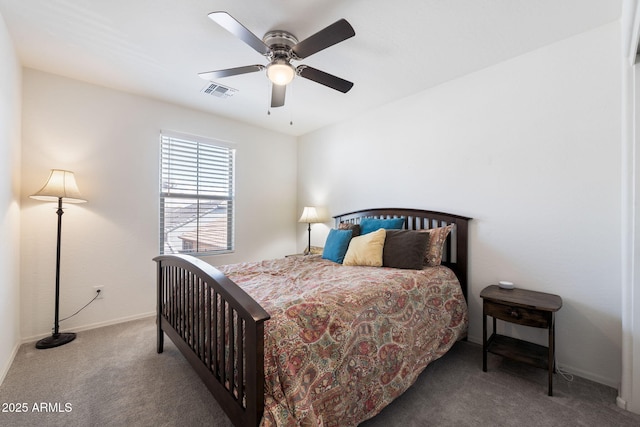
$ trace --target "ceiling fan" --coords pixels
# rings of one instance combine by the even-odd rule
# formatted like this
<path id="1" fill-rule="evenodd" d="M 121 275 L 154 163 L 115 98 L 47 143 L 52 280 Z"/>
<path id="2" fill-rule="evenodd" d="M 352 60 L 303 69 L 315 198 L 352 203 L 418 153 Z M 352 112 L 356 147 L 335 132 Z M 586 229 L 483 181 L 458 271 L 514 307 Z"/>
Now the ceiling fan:
<path id="1" fill-rule="evenodd" d="M 308 79 L 344 93 L 348 92 L 352 88 L 353 83 L 309 66 L 305 65 L 299 65 L 295 67 L 291 64 L 292 60 L 301 60 L 355 35 L 355 31 L 345 19 L 341 19 L 300 42 L 289 32 L 281 30 L 269 31 L 261 40 L 234 18 L 226 12 L 219 11 L 208 14 L 209 18 L 240 39 L 262 55 L 268 58 L 269 62 L 266 66 L 260 64 L 200 73 L 201 78 L 209 80 L 265 70 L 268 78 L 272 82 L 271 107 L 280 107 L 284 105 L 286 89 L 286 85 L 291 82 L 296 75 Z"/>

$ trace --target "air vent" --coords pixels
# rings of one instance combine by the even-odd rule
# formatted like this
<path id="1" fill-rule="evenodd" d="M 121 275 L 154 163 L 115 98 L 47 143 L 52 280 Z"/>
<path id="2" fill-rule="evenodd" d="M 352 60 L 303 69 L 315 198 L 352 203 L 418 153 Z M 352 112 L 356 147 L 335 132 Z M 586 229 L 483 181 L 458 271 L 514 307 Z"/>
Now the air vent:
<path id="1" fill-rule="evenodd" d="M 233 96 L 239 90 L 225 86 L 215 83 L 211 82 L 202 89 L 201 92 L 206 94 L 220 98 L 227 98 Z"/>

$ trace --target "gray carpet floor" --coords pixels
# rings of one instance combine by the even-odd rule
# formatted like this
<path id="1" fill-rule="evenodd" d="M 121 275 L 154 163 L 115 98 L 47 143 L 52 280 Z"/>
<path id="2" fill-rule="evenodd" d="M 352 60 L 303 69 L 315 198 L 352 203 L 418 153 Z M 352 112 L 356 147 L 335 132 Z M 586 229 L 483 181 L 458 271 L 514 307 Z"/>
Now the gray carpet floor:
<path id="1" fill-rule="evenodd" d="M 32 343 L 21 347 L 0 389 L 0 426 L 232 426 L 223 412 L 194 372 L 169 339 L 165 340 L 165 353 L 157 354 L 155 350 L 155 324 L 153 318 L 135 321 L 79 333 L 76 341 L 55 349 L 37 350 Z M 410 389 L 374 418 L 363 423 L 361 427 L 404 426 L 640 426 L 640 416 L 620 409 L 615 404 L 616 390 L 578 377 L 569 382 L 559 375 L 555 376 L 554 397 L 546 396 L 546 371 L 489 355 L 488 373 L 482 372 L 482 351 L 480 346 L 467 342 L 458 342 L 450 352 L 429 366 Z"/>

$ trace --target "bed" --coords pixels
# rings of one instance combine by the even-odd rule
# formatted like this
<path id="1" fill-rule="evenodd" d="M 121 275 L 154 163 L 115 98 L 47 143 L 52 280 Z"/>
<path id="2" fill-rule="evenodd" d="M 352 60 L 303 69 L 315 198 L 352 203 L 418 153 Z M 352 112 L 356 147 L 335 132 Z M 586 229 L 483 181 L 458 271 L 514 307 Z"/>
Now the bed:
<path id="1" fill-rule="evenodd" d="M 440 357 L 458 340 L 466 336 L 468 320 L 466 301 L 467 294 L 468 218 L 445 213 L 413 209 L 370 209 L 335 216 L 336 229 L 348 229 L 364 220 L 402 218 L 403 230 L 430 231 L 448 229 L 439 264 L 417 270 L 401 268 L 339 264 L 317 255 L 287 257 L 282 259 L 215 267 L 197 258 L 187 255 L 164 255 L 153 258 L 157 265 L 157 351 L 162 354 L 165 333 L 183 354 L 236 426 L 312 425 L 321 426 L 354 426 L 378 413 L 412 384 L 428 363 Z"/>

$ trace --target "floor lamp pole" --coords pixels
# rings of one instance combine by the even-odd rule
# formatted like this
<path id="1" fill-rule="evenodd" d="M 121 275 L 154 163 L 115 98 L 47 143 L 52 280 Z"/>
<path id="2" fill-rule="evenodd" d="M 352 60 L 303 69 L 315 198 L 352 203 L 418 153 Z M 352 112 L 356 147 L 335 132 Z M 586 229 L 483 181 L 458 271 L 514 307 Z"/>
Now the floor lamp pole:
<path id="1" fill-rule="evenodd" d="M 308 255 L 311 254 L 311 223 L 308 223 L 308 246 L 306 254 Z"/>
<path id="2" fill-rule="evenodd" d="M 36 343 L 36 348 L 43 349 L 51 348 L 63 345 L 75 339 L 77 334 L 73 333 L 59 333 L 59 305 L 60 283 L 60 265 L 61 243 L 61 238 L 62 216 L 64 212 L 62 206 L 62 197 L 59 197 L 57 213 L 58 217 L 57 232 L 56 274 L 55 281 L 55 317 L 53 334 L 49 337 L 43 338 Z"/>

